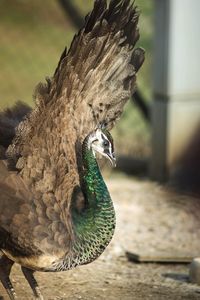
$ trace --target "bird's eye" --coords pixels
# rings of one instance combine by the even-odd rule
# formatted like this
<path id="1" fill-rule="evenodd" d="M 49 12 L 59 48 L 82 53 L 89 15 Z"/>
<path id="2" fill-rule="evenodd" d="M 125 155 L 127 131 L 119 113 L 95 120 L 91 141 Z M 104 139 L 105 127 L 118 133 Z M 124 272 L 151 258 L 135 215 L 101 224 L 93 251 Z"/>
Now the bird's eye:
<path id="1" fill-rule="evenodd" d="M 104 141 L 103 144 L 104 147 L 108 147 L 109 146 L 109 142 L 108 141 Z"/>

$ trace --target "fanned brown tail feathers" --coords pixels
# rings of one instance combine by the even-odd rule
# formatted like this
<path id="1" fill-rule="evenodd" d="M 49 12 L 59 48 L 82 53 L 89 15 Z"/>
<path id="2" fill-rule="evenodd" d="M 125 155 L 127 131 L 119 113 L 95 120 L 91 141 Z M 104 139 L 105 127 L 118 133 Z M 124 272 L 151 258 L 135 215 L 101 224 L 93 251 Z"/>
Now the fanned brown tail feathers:
<path id="1" fill-rule="evenodd" d="M 74 38 L 68 52 L 64 50 L 52 79 L 48 79 L 46 84 L 39 84 L 36 90 L 35 96 L 36 100 L 36 107 L 27 119 L 19 125 L 16 135 L 16 138 L 8 151 L 9 157 L 17 157 L 21 155 L 27 155 L 35 146 L 35 136 L 42 144 L 42 139 L 49 139 L 49 132 L 51 132 L 52 138 L 57 136 L 57 142 L 61 143 L 60 137 L 66 136 L 66 141 L 70 140 L 74 143 L 78 139 L 81 143 L 87 134 L 101 124 L 104 124 L 108 129 L 112 128 L 115 122 L 121 115 L 124 105 L 129 98 L 136 87 L 136 74 L 144 60 L 144 50 L 140 48 L 134 49 L 134 47 L 139 38 L 139 33 L 137 25 L 139 16 L 136 7 L 132 4 L 130 0 L 111 0 L 108 7 L 106 0 L 96 0 L 94 4 L 94 9 L 86 18 L 84 26 Z M 51 144 L 47 140 L 45 148 Z"/>
<path id="2" fill-rule="evenodd" d="M 0 158 L 4 157 L 4 153 L 7 148 L 11 143 L 13 139 L 15 136 L 15 129 L 24 118 L 30 113 L 31 109 L 29 106 L 19 101 L 11 108 L 8 108 L 1 112 L 0 113 Z"/>

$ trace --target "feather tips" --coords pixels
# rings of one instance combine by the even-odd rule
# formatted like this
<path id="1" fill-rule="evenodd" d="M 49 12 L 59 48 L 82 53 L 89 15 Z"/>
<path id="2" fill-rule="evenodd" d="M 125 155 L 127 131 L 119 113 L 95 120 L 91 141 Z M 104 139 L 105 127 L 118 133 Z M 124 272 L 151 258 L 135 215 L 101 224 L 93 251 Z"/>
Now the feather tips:
<path id="1" fill-rule="evenodd" d="M 124 105 L 135 88 L 136 73 L 142 64 L 144 59 L 144 50 L 139 48 L 134 51 L 134 47 L 139 37 L 139 32 L 137 26 L 139 16 L 135 6 L 128 0 L 111 0 L 108 8 L 106 0 L 96 0 L 93 11 L 86 17 L 85 25 L 74 38 L 68 52 L 64 49 L 52 79 L 47 79 L 47 83 L 38 85 L 35 93 L 36 107 L 27 119 L 20 126 L 15 139 L 8 152 L 12 156 L 24 152 L 24 144 L 29 144 L 29 142 L 35 135 L 45 136 L 42 132 L 46 130 L 48 119 L 51 114 L 56 117 L 56 125 L 59 131 L 65 130 L 62 126 L 63 122 L 59 117 L 63 111 L 66 118 L 65 123 L 68 128 L 69 133 L 63 132 L 66 135 L 76 135 L 73 139 L 82 141 L 86 135 L 101 123 L 105 123 L 109 130 L 112 128 L 116 120 L 120 117 Z"/>
<path id="2" fill-rule="evenodd" d="M 64 98 L 62 91 L 66 89 L 68 83 L 67 91 L 68 101 L 73 101 L 75 111 L 73 116 L 84 112 L 85 116 L 82 120 L 74 118 L 75 122 L 79 127 L 76 126 L 78 136 L 83 137 L 90 131 L 100 123 L 105 122 L 108 128 L 112 128 L 115 120 L 121 113 L 124 105 L 135 88 L 135 75 L 142 64 L 144 59 L 144 53 L 143 49 L 133 49 L 139 37 L 139 32 L 137 26 L 139 16 L 135 7 L 131 4 L 129 0 L 112 0 L 108 8 L 104 0 L 95 1 L 93 12 L 87 17 L 85 26 L 74 39 L 63 64 L 63 68 L 55 79 L 58 84 L 65 73 L 65 78 L 58 94 Z M 97 109 L 99 101 L 101 104 L 101 109 Z M 70 74 L 65 72 L 67 67 Z M 110 107 L 110 112 L 107 108 Z"/>

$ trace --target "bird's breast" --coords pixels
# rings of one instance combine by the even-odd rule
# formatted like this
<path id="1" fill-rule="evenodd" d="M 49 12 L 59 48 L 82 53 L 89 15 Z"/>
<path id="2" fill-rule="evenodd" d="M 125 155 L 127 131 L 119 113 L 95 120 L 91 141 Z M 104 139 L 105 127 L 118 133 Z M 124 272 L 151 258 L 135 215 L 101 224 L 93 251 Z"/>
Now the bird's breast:
<path id="1" fill-rule="evenodd" d="M 26 257 L 14 256 L 10 253 L 7 251 L 2 250 L 2 251 L 8 258 L 17 263 L 27 268 L 38 271 L 55 271 L 52 266 L 58 261 L 60 261 L 61 257 L 63 257 L 63 253 L 57 254 L 45 254 L 29 256 Z"/>

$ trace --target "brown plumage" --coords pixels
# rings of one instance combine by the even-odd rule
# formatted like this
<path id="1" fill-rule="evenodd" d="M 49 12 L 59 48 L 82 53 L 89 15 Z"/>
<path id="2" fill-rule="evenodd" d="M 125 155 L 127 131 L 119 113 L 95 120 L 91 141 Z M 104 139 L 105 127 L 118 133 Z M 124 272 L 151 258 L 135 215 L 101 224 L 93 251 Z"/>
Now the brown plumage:
<path id="1" fill-rule="evenodd" d="M 35 108 L 31 111 L 25 106 L 18 104 L 15 109 L 0 114 L 0 132 L 2 132 L 0 139 L 1 149 L 0 174 L 0 248 L 3 254 L 0 260 L 0 278 L 11 299 L 16 299 L 9 280 L 9 275 L 12 264 L 16 262 L 22 265 L 22 269 L 33 290 L 36 297 L 42 299 L 31 270 L 47 271 L 55 260 L 60 259 L 70 251 L 71 242 L 74 238 L 73 225 L 70 208 L 72 200 L 78 211 L 85 208 L 85 198 L 81 188 L 81 179 L 80 172 L 82 165 L 81 145 L 87 135 L 101 125 L 109 129 L 113 127 L 115 122 L 121 115 L 124 105 L 135 88 L 136 73 L 144 61 L 144 52 L 141 48 L 133 49 L 139 37 L 137 25 L 138 21 L 138 14 L 129 0 L 112 0 L 108 8 L 105 0 L 95 0 L 93 12 L 87 16 L 84 26 L 75 37 L 68 52 L 64 49 L 54 76 L 44 84 L 39 84 L 35 91 Z"/>
<path id="2" fill-rule="evenodd" d="M 5 156 L 5 152 L 7 148 L 11 143 L 13 139 L 15 136 L 15 129 L 23 119 L 31 110 L 29 106 L 19 101 L 11 108 L 8 108 L 2 112 L 0 112 L 0 158 L 1 160 Z"/>

